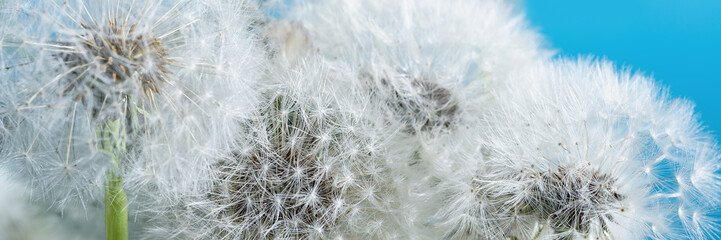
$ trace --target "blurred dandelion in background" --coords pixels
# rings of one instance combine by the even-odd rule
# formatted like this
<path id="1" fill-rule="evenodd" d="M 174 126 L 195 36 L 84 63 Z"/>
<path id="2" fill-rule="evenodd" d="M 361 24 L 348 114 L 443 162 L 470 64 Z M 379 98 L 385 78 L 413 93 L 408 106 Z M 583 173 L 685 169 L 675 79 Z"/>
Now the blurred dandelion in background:
<path id="1" fill-rule="evenodd" d="M 196 0 L 169 1 L 97 0 L 47 1 L 2 0 L 0 6 L 0 86 L 0 201 L 10 208 L 0 212 L 0 239 L 86 238 L 137 239 L 564 239 L 720 239 L 721 157 L 714 134 L 715 115 L 709 108 L 708 87 L 693 85 L 718 76 L 709 55 L 718 49 L 706 43 L 719 36 L 699 24 L 698 32 L 678 26 L 715 18 L 695 5 L 674 11 L 654 5 L 647 13 L 629 14 L 647 1 L 627 5 L 625 11 L 606 3 L 589 14 L 564 12 L 582 6 L 572 2 L 551 11 L 532 2 L 493 0 L 314 1 Z M 701 119 L 691 100 L 673 98 L 678 95 L 694 97 L 683 85 L 678 93 L 659 86 L 672 80 L 699 79 L 687 85 L 698 89 Z M 662 11 L 684 17 L 698 9 L 699 14 L 682 23 L 651 23 Z M 673 50 L 689 42 L 666 31 L 677 30 L 698 38 L 699 51 Z M 602 51 L 614 37 L 622 36 L 630 51 Z M 596 23 L 631 22 L 623 28 L 598 28 Z M 576 57 L 569 54 L 597 54 L 606 58 Z M 627 63 L 650 73 L 628 71 Z M 649 48 L 629 44 L 647 40 Z M 613 21 L 587 21 L 589 16 Z M 652 30 L 631 31 L 643 25 Z M 580 44 L 602 46 L 595 49 Z M 692 62 L 690 52 L 698 53 Z"/>

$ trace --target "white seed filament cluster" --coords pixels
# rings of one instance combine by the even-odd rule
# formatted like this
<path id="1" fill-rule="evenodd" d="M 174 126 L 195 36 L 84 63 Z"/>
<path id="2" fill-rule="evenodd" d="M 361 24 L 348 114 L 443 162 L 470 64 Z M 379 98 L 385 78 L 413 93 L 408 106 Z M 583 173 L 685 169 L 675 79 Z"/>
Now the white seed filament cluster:
<path id="1" fill-rule="evenodd" d="M 557 232 L 562 232 L 572 229 L 582 233 L 588 233 L 589 227 L 598 223 L 602 229 L 607 231 L 607 221 L 614 221 L 610 213 L 621 208 L 618 203 L 625 198 L 614 190 L 616 180 L 609 175 L 596 170 L 584 168 L 559 167 L 552 171 L 536 173 L 528 176 L 534 180 L 531 185 L 526 187 L 530 193 L 526 201 L 528 210 L 540 219 L 547 219 L 553 229 Z"/>
<path id="2" fill-rule="evenodd" d="M 59 53 L 55 56 L 63 63 L 67 73 L 62 79 L 63 89 L 62 94 L 69 95 L 76 99 L 92 105 L 94 112 L 116 103 L 124 96 L 133 95 L 140 97 L 145 97 L 158 92 L 161 85 L 168 80 L 170 74 L 169 67 L 172 63 L 161 41 L 150 32 L 138 30 L 137 26 L 111 19 L 107 24 L 100 26 L 82 26 L 82 34 L 76 35 L 74 39 L 60 43 L 73 50 Z"/>
<path id="3" fill-rule="evenodd" d="M 346 214 L 348 207 L 358 203 L 359 199 L 353 192 L 362 182 L 372 182 L 372 176 L 367 168 L 373 165 L 361 166 L 373 157 L 371 152 L 361 146 L 362 140 L 351 131 L 340 126 L 339 120 L 346 116 L 336 113 L 319 114 L 318 108 L 311 108 L 293 97 L 280 94 L 275 96 L 259 118 L 248 123 L 249 132 L 242 136 L 240 145 L 248 148 L 236 150 L 231 157 L 219 164 L 218 169 L 222 178 L 218 183 L 211 199 L 216 199 L 220 205 L 224 206 L 221 218 L 233 221 L 236 228 L 220 235 L 248 238 L 294 238 L 292 239 L 325 236 L 336 227 L 338 219 Z"/>
<path id="4" fill-rule="evenodd" d="M 377 94 L 384 97 L 392 116 L 389 116 L 398 120 L 406 126 L 405 132 L 413 134 L 420 132 L 432 132 L 450 129 L 459 111 L 458 105 L 451 91 L 435 83 L 420 78 L 412 77 L 401 77 L 393 80 L 383 77 L 378 84 L 381 92 L 377 92 Z M 398 81 L 393 83 L 389 81 Z"/>

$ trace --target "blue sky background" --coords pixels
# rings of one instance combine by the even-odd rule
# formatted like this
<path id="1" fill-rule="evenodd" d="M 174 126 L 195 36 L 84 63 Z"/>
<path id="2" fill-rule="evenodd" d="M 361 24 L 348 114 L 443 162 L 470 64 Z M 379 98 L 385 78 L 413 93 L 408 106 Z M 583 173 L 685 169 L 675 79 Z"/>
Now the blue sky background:
<path id="1" fill-rule="evenodd" d="M 717 137 L 721 136 L 721 77 L 721 0 L 615 0 L 593 1 L 553 0 L 526 0 L 524 6 L 530 23 L 545 36 L 548 46 L 558 50 L 559 56 L 568 56 L 572 57 L 592 55 L 614 61 L 620 67 L 629 67 L 634 71 L 640 71 L 648 76 L 653 76 L 660 85 L 668 88 L 673 97 L 680 97 L 693 101 L 696 105 L 696 111 L 707 129 Z"/>

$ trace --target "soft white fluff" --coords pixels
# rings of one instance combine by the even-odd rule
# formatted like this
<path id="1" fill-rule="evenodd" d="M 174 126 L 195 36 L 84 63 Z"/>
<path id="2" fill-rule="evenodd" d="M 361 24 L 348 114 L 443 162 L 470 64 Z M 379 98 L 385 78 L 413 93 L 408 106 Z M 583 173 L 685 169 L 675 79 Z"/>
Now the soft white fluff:
<path id="1" fill-rule="evenodd" d="M 205 156 L 213 156 L 234 145 L 229 134 L 235 130 L 234 120 L 244 116 L 253 109 L 255 96 L 250 85 L 262 71 L 263 53 L 246 27 L 250 21 L 241 2 L 220 1 L 137 1 L 123 0 L 101 1 L 83 0 L 61 1 L 16 1 L 4 2 L 12 11 L 0 26 L 1 64 L 5 68 L 0 75 L 3 87 L 0 91 L 0 129 L 4 137 L 0 151 L 0 164 L 27 181 L 35 197 L 49 199 L 62 207 L 75 202 L 84 204 L 103 196 L 104 179 L 112 161 L 109 155 L 97 149 L 100 142 L 112 140 L 97 134 L 106 122 L 125 118 L 119 139 L 127 148 L 127 152 L 120 152 L 120 170 L 129 196 L 151 191 L 153 198 L 172 198 L 165 189 L 192 187 L 198 178 L 206 178 L 201 171 L 210 163 Z"/>
<path id="2" fill-rule="evenodd" d="M 0 166 L 25 185 L 31 197 L 54 207 L 47 211 L 0 209 L 0 231 L 11 221 L 19 223 L 21 235 L 29 224 L 54 223 L 34 214 L 68 212 L 62 223 L 71 229 L 76 219 L 87 220 L 83 226 L 101 230 L 98 211 L 109 169 L 122 177 L 130 202 L 130 219 L 138 225 L 130 237 L 152 239 L 721 239 L 717 204 L 721 202 L 721 155 L 713 139 L 703 133 L 689 102 L 670 99 L 646 77 L 619 71 L 609 62 L 586 60 L 549 60 L 549 52 L 540 47 L 540 38 L 511 4 L 501 0 L 349 0 L 287 1 L 179 0 L 54 0 L 48 1 L 4 0 L 0 4 L 0 82 Z M 111 121 L 121 122 L 118 137 L 100 135 Z M 262 18 L 259 11 L 283 9 L 281 19 Z M 0 206 L 25 201 L 24 197 L 12 198 L 1 192 Z M 125 149 L 99 150 L 99 145 L 110 142 Z M 112 155 L 119 157 L 119 168 L 114 169 Z"/>
<path id="3" fill-rule="evenodd" d="M 310 52 L 317 52 L 328 60 L 343 63 L 355 72 L 351 76 L 370 92 L 373 104 L 384 112 L 377 117 L 387 121 L 386 132 L 399 132 L 389 144 L 399 158 L 390 162 L 389 168 L 393 169 L 397 191 L 402 200 L 398 206 L 404 214 L 397 216 L 402 225 L 405 238 L 421 238 L 435 235 L 437 230 L 428 228 L 429 216 L 438 205 L 435 201 L 440 200 L 430 192 L 440 180 L 430 173 L 436 171 L 450 171 L 472 152 L 473 138 L 464 137 L 471 125 L 477 125 L 484 107 L 491 103 L 489 91 L 507 83 L 509 74 L 528 67 L 534 62 L 549 56 L 549 52 L 540 48 L 540 37 L 526 25 L 525 20 L 510 3 L 502 1 L 470 1 L 462 0 L 440 1 L 362 1 L 296 1 L 287 10 L 286 20 L 308 35 L 309 43 L 305 45 Z"/>
<path id="4" fill-rule="evenodd" d="M 209 188 L 183 193 L 184 198 L 177 203 L 157 210 L 158 218 L 150 232 L 149 238 L 169 236 L 180 238 L 221 239 L 354 238 L 393 238 L 394 228 L 385 220 L 392 218 L 396 202 L 386 165 L 389 158 L 384 140 L 379 133 L 383 122 L 374 117 L 365 92 L 353 88 L 354 82 L 348 80 L 343 72 L 332 72 L 326 62 L 311 57 L 298 60 L 298 65 L 272 68 L 262 89 L 262 101 L 255 114 L 238 123 L 239 129 L 231 136 L 237 145 L 210 168 L 214 175 L 208 180 Z"/>
<path id="5" fill-rule="evenodd" d="M 463 168 L 448 177 L 447 205 L 437 216 L 448 231 L 448 237 L 496 239 L 502 237 L 549 239 L 717 239 L 719 225 L 716 205 L 719 200 L 718 192 L 710 189 L 719 186 L 719 154 L 712 141 L 700 131 L 691 105 L 686 101 L 669 99 L 645 76 L 618 71 L 608 62 L 562 60 L 540 65 L 518 74 L 515 84 L 496 94 L 499 106 L 486 115 L 480 133 L 483 157 L 478 160 L 475 167 Z"/>
<path id="6" fill-rule="evenodd" d="M 375 96 L 388 104 L 389 120 L 406 124 L 409 132 L 442 132 L 463 119 L 466 114 L 474 116 L 471 106 L 483 104 L 489 90 L 498 82 L 504 81 L 506 75 L 522 68 L 537 59 L 547 56 L 547 52 L 539 48 L 539 36 L 527 27 L 524 19 L 508 4 L 502 1 L 469 1 L 465 0 L 439 1 L 299 1 L 293 4 L 287 19 L 300 23 L 309 36 L 309 47 L 329 59 L 339 61 L 349 65 L 358 72 L 356 79 L 366 83 Z"/>
<path id="7" fill-rule="evenodd" d="M 30 198 L 23 188 L 15 182 L 6 178 L 6 173 L 0 169 L 0 206 L 5 206 L 0 209 L 0 239 L 17 239 L 36 240 L 47 239 L 70 240 L 77 240 L 91 238 L 103 238 L 102 230 L 95 226 L 87 224 L 78 224 L 80 221 L 68 221 L 68 218 L 82 218 L 88 216 L 83 214 L 63 215 L 54 211 L 42 208 L 30 203 Z"/>

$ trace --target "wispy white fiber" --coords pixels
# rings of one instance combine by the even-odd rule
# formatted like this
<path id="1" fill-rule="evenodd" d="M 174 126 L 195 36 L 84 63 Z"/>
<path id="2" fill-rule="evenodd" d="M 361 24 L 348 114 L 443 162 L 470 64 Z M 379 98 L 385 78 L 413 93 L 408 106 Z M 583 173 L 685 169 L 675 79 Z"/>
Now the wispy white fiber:
<path id="1" fill-rule="evenodd" d="M 422 1 L 295 1 L 284 19 L 302 26 L 309 37 L 309 51 L 317 52 L 328 60 L 345 64 L 354 72 L 354 78 L 370 93 L 374 105 L 383 110 L 379 117 L 387 121 L 386 132 L 396 133 L 388 144 L 398 158 L 389 163 L 400 200 L 398 207 L 405 214 L 397 216 L 406 228 L 404 238 L 433 238 L 438 231 L 429 223 L 440 198 L 432 193 L 440 180 L 434 172 L 452 172 L 458 168 L 469 168 L 461 162 L 477 151 L 473 145 L 476 137 L 470 137 L 469 126 L 477 125 L 486 106 L 493 102 L 489 92 L 513 80 L 507 76 L 549 56 L 549 51 L 540 47 L 541 37 L 527 26 L 523 16 L 507 1 Z"/>
<path id="2" fill-rule="evenodd" d="M 6 173 L 3 170 L 0 174 L 0 205 L 5 207 L 0 208 L 0 239 L 17 239 L 38 240 L 45 239 L 76 240 L 85 239 L 89 237 L 102 237 L 100 229 L 93 231 L 91 226 L 87 226 L 75 225 L 76 222 L 68 221 L 68 215 L 61 218 L 60 214 L 31 204 L 29 197 L 20 185 L 5 177 Z"/>
<path id="3" fill-rule="evenodd" d="M 310 57 L 301 59 L 294 67 L 272 69 L 265 80 L 261 103 L 253 115 L 238 123 L 238 130 L 231 135 L 236 144 L 225 156 L 218 156 L 218 161 L 210 168 L 214 174 L 207 189 L 184 193 L 185 198 L 176 203 L 157 210 L 157 225 L 150 229 L 149 238 L 168 236 L 183 238 L 216 239 L 357 238 L 392 238 L 396 230 L 386 222 L 396 209 L 391 180 L 386 165 L 389 157 L 380 130 L 383 123 L 374 118 L 365 92 L 352 88 L 354 83 L 345 78 L 345 72 L 333 72 L 323 61 Z"/>
<path id="4" fill-rule="evenodd" d="M 127 1 L 123 0 L 103 1 L 76 0 L 72 1 L 8 1 L 4 3 L 11 11 L 1 27 L 2 88 L 0 92 L 0 115 L 3 140 L 0 150 L 0 164 L 25 181 L 33 192 L 33 197 L 51 200 L 60 207 L 75 203 L 85 204 L 103 195 L 104 178 L 112 159 L 97 146 L 104 141 L 115 141 L 99 134 L 105 122 L 117 120 L 123 121 L 120 140 L 128 149 L 119 155 L 121 171 L 130 196 L 145 191 L 153 192 L 159 199 L 170 198 L 163 189 L 191 187 L 202 174 L 193 170 L 205 169 L 209 162 L 205 156 L 213 156 L 232 146 L 229 135 L 235 128 L 232 122 L 253 109 L 255 96 L 251 85 L 262 71 L 263 50 L 255 45 L 256 39 L 246 27 L 250 20 L 242 2 L 220 1 Z"/>
<path id="5" fill-rule="evenodd" d="M 670 99 L 653 84 L 652 80 L 641 75 L 617 71 L 614 65 L 605 61 L 577 60 L 560 60 L 540 65 L 515 75 L 516 80 L 506 91 L 497 91 L 498 106 L 486 114 L 479 137 L 483 138 L 481 153 L 475 166 L 448 178 L 446 205 L 436 216 L 450 238 L 584 239 L 718 239 L 718 192 L 709 190 L 719 185 L 719 152 L 712 139 L 701 132 L 691 104 L 682 100 Z"/>
<path id="6" fill-rule="evenodd" d="M 548 56 L 548 52 L 539 47 L 540 37 L 526 26 L 525 21 L 510 4 L 500 1 L 422 1 L 296 1 L 285 19 L 296 22 L 307 30 L 312 51 L 317 52 L 329 59 L 344 62 L 358 72 L 357 79 L 366 83 L 380 100 L 387 102 L 390 120 L 407 124 L 408 131 L 441 132 L 462 119 L 471 110 L 468 106 L 482 104 L 490 88 L 503 80 L 505 75 L 523 67 L 536 59 Z"/>
<path id="7" fill-rule="evenodd" d="M 600 239 L 720 239 L 721 149 L 699 122 L 689 101 L 670 98 L 651 78 L 621 70 L 606 60 L 551 60 L 551 51 L 542 47 L 542 37 L 529 27 L 514 1 L 492 0 L 300 0 L 294 1 L 172 0 L 0 0 L 0 155 L 0 169 L 19 184 L 0 179 L 0 238 L 61 239 L 102 238 L 102 201 L 108 173 L 121 179 L 129 200 L 130 237 L 140 239 Z"/>

